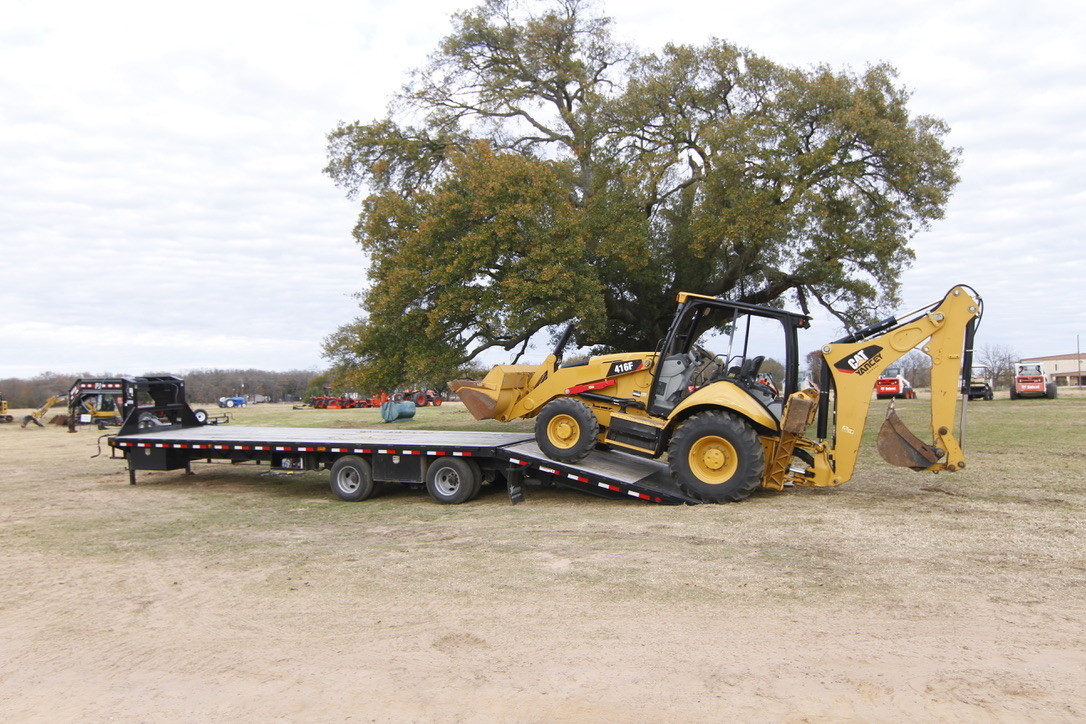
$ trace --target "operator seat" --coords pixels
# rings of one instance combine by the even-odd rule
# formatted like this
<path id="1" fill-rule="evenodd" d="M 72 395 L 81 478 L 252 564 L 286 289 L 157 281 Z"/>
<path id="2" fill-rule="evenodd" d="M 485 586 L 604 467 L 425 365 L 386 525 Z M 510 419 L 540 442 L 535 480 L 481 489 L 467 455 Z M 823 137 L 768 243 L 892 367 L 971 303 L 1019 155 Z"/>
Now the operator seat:
<path id="1" fill-rule="evenodd" d="M 659 378 L 653 393 L 652 414 L 665 415 L 680 401 L 685 394 L 690 375 L 693 371 L 695 359 L 692 353 L 671 355 L 663 360 L 661 366 Z"/>

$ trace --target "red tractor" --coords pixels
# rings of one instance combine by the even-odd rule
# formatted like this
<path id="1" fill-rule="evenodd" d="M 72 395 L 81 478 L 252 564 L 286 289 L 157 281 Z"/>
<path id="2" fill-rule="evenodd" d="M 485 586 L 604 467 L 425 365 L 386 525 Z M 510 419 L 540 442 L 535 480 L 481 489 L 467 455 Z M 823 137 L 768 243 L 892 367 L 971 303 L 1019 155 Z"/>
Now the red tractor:
<path id="1" fill-rule="evenodd" d="M 417 407 L 434 406 L 440 406 L 443 401 L 442 397 L 434 390 L 429 389 L 427 390 L 409 390 L 397 394 L 397 397 L 405 401 L 413 401 Z"/>

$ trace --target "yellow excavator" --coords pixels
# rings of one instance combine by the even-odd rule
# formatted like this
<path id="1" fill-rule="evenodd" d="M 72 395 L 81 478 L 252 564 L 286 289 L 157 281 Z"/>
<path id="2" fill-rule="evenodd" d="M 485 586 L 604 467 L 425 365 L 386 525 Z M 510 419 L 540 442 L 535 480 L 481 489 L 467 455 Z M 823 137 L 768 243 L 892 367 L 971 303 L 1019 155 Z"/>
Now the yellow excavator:
<path id="1" fill-rule="evenodd" d="M 535 439 L 542 452 L 555 461 L 575 462 L 602 447 L 650 458 L 665 456 L 678 486 L 692 498 L 707 502 L 739 501 L 760 487 L 779 490 L 786 486 L 836 486 L 848 481 L 853 473 L 875 383 L 886 367 L 922 343 L 932 362 L 930 445 L 911 433 L 890 405 L 875 447 L 889 463 L 918 470 L 956 471 L 966 467 L 963 450 L 952 430 L 964 374 L 967 395 L 974 333 L 982 313 L 982 300 L 969 286 L 954 286 L 941 300 L 903 315 L 890 317 L 822 347 L 820 380 L 800 387 L 797 329 L 809 327 L 810 318 L 798 313 L 684 292 L 677 296 L 678 308 L 667 333 L 654 352 L 619 353 L 561 362 L 574 328 L 568 326 L 553 352 L 539 365 L 498 365 L 480 381 L 454 380 L 449 385 L 476 419 L 536 418 Z M 766 360 L 758 348 L 767 342 L 783 352 L 782 389 L 778 389 L 761 369 Z M 814 436 L 806 432 L 817 420 Z"/>
<path id="2" fill-rule="evenodd" d="M 28 424 L 32 423 L 40 427 L 44 427 L 40 420 L 48 411 L 53 406 L 67 399 L 67 395 L 52 395 L 42 406 L 33 412 L 23 417 L 21 427 L 25 428 Z"/>

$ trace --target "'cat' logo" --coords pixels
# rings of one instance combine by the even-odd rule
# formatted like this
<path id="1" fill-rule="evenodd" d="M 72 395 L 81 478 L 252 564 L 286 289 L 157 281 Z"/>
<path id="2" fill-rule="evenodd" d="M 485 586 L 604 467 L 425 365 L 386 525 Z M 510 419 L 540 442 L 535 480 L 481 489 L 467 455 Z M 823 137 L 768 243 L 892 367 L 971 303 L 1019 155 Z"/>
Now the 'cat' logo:
<path id="1" fill-rule="evenodd" d="M 618 361 L 612 363 L 607 374 L 608 377 L 629 373 L 641 369 L 643 365 L 643 360 L 629 360 L 627 361 Z"/>
<path id="2" fill-rule="evenodd" d="M 839 370 L 846 373 L 853 374 L 862 375 L 867 372 L 881 360 L 883 348 L 877 345 L 870 345 L 835 363 L 834 367 Z"/>

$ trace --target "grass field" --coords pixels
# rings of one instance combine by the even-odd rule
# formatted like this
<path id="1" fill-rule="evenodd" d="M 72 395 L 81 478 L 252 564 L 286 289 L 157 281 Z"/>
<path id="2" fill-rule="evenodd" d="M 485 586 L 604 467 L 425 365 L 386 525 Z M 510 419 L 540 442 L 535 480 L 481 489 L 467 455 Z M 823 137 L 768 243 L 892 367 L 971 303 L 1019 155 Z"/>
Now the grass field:
<path id="1" fill-rule="evenodd" d="M 904 720 L 1073 721 L 1086 717 L 1086 397 L 1062 393 L 1058 400 L 977 402 L 969 405 L 965 472 L 936 476 L 888 467 L 866 444 L 854 480 L 838 489 L 791 489 L 724 506 L 667 507 L 598 499 L 559 489 L 530 488 L 526 503 L 513 507 L 500 491 L 461 506 L 440 506 L 419 491 L 405 490 L 353 505 L 332 498 L 325 474 L 277 475 L 250 466 L 196 466 L 195 473 L 141 473 L 139 486 L 128 486 L 123 462 L 97 453 L 99 431 L 0 427 L 0 713 L 19 721 L 479 721 Z M 233 411 L 233 424 L 346 427 L 382 425 L 377 410 L 294 410 L 288 405 L 259 405 Z M 420 409 L 404 428 L 528 430 L 530 423 L 479 425 L 457 404 Z M 897 403 L 913 430 L 924 429 L 924 400 Z M 875 402 L 866 434 L 870 441 L 886 403 Z"/>

